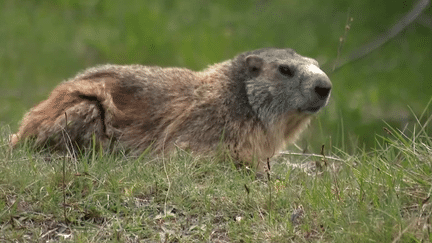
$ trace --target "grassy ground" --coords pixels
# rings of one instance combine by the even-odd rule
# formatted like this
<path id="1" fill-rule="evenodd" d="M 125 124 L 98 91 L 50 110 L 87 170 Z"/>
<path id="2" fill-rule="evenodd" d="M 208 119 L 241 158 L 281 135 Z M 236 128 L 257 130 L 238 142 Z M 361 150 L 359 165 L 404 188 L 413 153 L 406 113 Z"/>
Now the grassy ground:
<path id="1" fill-rule="evenodd" d="M 144 154 L 139 157 L 103 154 L 95 149 L 74 159 L 68 156 L 38 153 L 24 147 L 11 152 L 6 141 L 9 131 L 5 126 L 2 130 L 0 149 L 0 241 L 12 242 L 21 241 L 128 242 L 148 241 L 175 242 L 424 242 L 432 241 L 431 223 L 432 215 L 432 203 L 430 196 L 432 189 L 432 140 L 425 132 L 425 126 L 416 125 L 411 138 L 388 126 L 386 137 L 378 138 L 376 148 L 371 152 L 358 151 L 353 156 L 338 150 L 325 157 L 298 154 L 282 155 L 272 167 L 266 178 L 256 179 L 254 173 L 246 168 L 236 169 L 230 161 L 222 161 L 215 157 L 194 157 L 184 151 L 165 159 L 154 158 Z"/>

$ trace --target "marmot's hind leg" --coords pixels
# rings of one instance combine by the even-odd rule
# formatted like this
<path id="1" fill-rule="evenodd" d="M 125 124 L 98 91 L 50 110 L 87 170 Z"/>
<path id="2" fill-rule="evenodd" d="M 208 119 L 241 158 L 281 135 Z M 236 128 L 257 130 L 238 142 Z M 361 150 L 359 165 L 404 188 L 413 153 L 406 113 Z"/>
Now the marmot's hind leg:
<path id="1" fill-rule="evenodd" d="M 21 140 L 30 139 L 34 140 L 35 147 L 47 147 L 57 150 L 67 151 L 71 149 L 78 149 L 89 147 L 94 138 L 99 142 L 103 143 L 107 141 L 105 122 L 105 111 L 100 102 L 95 96 L 82 95 L 76 92 L 67 96 L 55 106 L 58 109 L 49 109 L 45 106 L 49 106 L 56 97 L 51 97 L 36 107 L 25 116 L 24 123 L 17 134 L 12 135 L 11 140 L 12 146 L 16 146 Z"/>
<path id="2" fill-rule="evenodd" d="M 95 142 L 106 142 L 107 138 L 104 117 L 105 113 L 100 103 L 96 100 L 91 100 L 87 99 L 65 110 L 54 122 L 53 126 L 43 131 L 44 134 L 39 133 L 35 143 L 42 145 L 47 145 L 52 148 L 60 150 L 91 148 L 91 143 L 95 138 Z"/>

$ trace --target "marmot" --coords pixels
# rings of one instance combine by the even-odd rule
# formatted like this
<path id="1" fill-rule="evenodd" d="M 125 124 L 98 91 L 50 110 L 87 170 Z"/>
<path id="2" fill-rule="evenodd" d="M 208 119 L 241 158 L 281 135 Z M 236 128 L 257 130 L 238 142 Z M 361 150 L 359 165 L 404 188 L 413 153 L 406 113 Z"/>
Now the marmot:
<path id="1" fill-rule="evenodd" d="M 176 146 L 198 153 L 206 153 L 217 150 L 221 144 L 237 162 L 250 164 L 254 161 L 264 161 L 276 154 L 288 143 L 292 143 L 309 122 L 312 115 L 326 105 L 329 99 L 332 85 L 326 74 L 320 69 L 316 60 L 301 56 L 291 49 L 266 48 L 243 53 L 230 60 L 215 64 L 202 71 L 197 72 L 182 68 L 165 68 L 154 66 L 130 65 L 105 65 L 88 69 L 71 79 L 60 84 L 53 90 L 48 99 L 35 106 L 23 117 L 18 133 L 11 135 L 11 146 L 16 146 L 19 142 L 32 137 L 37 147 L 48 147 L 60 150 L 66 149 L 66 140 L 62 131 L 67 131 L 69 144 L 82 148 L 89 147 L 93 139 L 99 142 L 105 147 L 109 147 L 114 141 L 127 150 L 141 152 L 151 146 L 151 151 L 158 153 L 166 153 L 173 150 Z"/>

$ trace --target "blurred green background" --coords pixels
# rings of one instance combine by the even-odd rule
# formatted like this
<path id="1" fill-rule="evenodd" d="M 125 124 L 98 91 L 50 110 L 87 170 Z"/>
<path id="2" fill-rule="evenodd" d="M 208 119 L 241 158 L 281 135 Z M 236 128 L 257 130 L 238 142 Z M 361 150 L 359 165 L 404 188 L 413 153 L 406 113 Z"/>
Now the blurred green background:
<path id="1" fill-rule="evenodd" d="M 333 0 L 320 1 L 286 0 L 265 1 L 261 0 L 224 1 L 196 0 L 181 1 L 173 0 L 157 1 L 135 0 L 125 1 L 83 0 L 2 0 L 0 4 L 0 124 L 9 126 L 15 132 L 19 121 L 27 110 L 48 96 L 49 92 L 60 82 L 74 76 L 77 72 L 94 65 L 107 63 L 126 64 L 138 63 L 146 65 L 179 66 L 200 70 L 211 64 L 232 58 L 240 52 L 265 47 L 292 47 L 300 54 L 316 58 L 325 70 L 330 70 L 336 58 L 340 37 L 344 35 L 347 16 L 354 18 L 340 56 L 345 57 L 387 31 L 411 9 L 417 1 Z M 376 134 L 384 135 L 384 121 L 399 129 L 415 123 L 415 115 L 420 116 L 432 96 L 432 23 L 427 21 L 432 17 L 432 8 L 430 4 L 423 13 L 423 22 L 416 21 L 384 45 L 360 60 L 348 64 L 332 73 L 328 72 L 334 86 L 330 104 L 318 117 L 299 145 L 317 153 L 320 143 L 341 148 L 348 152 L 358 147 L 373 148 Z M 430 106 L 425 112 L 431 114 Z"/>

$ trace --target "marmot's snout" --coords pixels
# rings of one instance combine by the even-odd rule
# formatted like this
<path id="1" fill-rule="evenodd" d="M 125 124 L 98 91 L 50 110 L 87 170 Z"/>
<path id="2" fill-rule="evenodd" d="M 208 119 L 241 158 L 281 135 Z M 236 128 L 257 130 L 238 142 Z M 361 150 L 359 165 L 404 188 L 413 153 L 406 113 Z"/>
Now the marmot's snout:
<path id="1" fill-rule="evenodd" d="M 308 101 L 301 111 L 312 113 L 316 113 L 322 108 L 327 105 L 330 96 L 332 85 L 330 80 L 327 75 L 316 66 L 314 65 L 307 65 L 307 71 L 309 80 L 306 82 L 310 84 L 309 86 L 310 90 L 307 92 L 310 96 Z"/>

